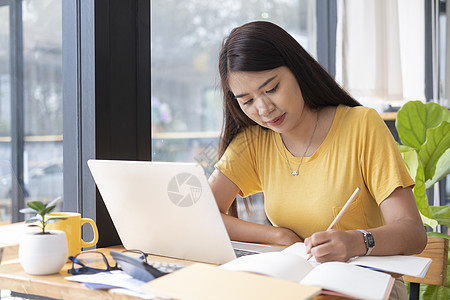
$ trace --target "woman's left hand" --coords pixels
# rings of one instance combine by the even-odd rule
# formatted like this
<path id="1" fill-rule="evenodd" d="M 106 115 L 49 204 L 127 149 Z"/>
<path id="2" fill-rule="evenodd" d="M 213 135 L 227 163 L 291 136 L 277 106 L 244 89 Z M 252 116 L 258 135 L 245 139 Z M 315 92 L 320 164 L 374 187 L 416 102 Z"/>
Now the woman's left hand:
<path id="1" fill-rule="evenodd" d="M 306 252 L 313 255 L 317 262 L 340 261 L 344 262 L 355 256 L 362 255 L 366 252 L 362 233 L 358 231 L 342 231 L 333 229 L 326 231 L 314 233 L 311 237 L 305 239 Z"/>

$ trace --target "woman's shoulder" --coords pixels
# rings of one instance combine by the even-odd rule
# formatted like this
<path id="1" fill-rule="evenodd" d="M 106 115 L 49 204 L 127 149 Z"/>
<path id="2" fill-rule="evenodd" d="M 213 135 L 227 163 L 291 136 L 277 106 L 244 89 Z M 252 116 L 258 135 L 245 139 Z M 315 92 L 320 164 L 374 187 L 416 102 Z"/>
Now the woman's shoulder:
<path id="1" fill-rule="evenodd" d="M 250 125 L 243 129 L 237 136 L 241 138 L 249 139 L 258 138 L 266 136 L 270 136 L 273 131 L 262 127 L 258 125 Z"/>
<path id="2" fill-rule="evenodd" d="M 235 147 L 244 147 L 255 148 L 262 147 L 274 139 L 273 137 L 274 131 L 264 128 L 258 125 L 250 125 L 239 132 L 232 141 L 232 145 Z"/>
<path id="3" fill-rule="evenodd" d="M 378 113 L 375 109 L 368 107 L 363 106 L 359 106 L 351 107 L 343 105 L 339 105 L 337 109 L 337 114 L 344 120 L 356 122 L 364 122 L 371 121 L 374 119 L 381 119 L 380 115 Z"/>
<path id="4" fill-rule="evenodd" d="M 347 113 L 349 113 L 359 115 L 363 115 L 369 112 L 376 112 L 376 110 L 372 108 L 360 105 L 361 106 L 357 106 L 351 107 L 346 105 L 340 104 L 337 109 L 342 112 Z"/>

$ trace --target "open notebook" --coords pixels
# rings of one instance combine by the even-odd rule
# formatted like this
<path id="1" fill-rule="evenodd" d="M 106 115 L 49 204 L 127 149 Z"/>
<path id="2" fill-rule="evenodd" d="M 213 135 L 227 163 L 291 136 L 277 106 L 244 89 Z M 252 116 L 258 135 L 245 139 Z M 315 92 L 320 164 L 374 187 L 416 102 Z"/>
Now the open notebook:
<path id="1" fill-rule="evenodd" d="M 137 249 L 154 254 L 202 262 L 221 264 L 232 260 L 236 258 L 233 248 L 250 249 L 256 252 L 282 251 L 283 247 L 278 247 L 244 243 L 231 242 L 224 225 L 215 200 L 202 167 L 195 163 L 180 163 L 137 161 L 103 160 L 89 160 L 88 165 L 124 247 L 128 249 Z"/>
<path id="2" fill-rule="evenodd" d="M 388 272 L 423 277 L 431 263 L 431 259 L 421 257 L 396 255 L 392 256 L 374 256 L 353 258 L 347 262 L 335 262 L 317 263 L 314 258 L 308 261 L 304 243 L 296 243 L 280 252 L 259 254 L 241 257 L 224 264 L 219 267 L 199 264 L 192 265 L 168 275 L 156 279 L 144 285 L 143 290 L 178 299 L 259 299 L 310 299 L 319 293 L 341 296 L 348 298 L 375 300 L 388 300 L 395 280 Z"/>

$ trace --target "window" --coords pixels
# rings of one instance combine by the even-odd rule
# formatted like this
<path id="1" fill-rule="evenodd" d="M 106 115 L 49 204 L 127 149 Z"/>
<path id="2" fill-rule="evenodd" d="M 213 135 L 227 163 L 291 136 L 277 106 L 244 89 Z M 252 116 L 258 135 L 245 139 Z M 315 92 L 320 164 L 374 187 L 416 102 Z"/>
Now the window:
<path id="1" fill-rule="evenodd" d="M 151 5 L 151 81 L 152 91 L 151 95 L 152 115 L 152 159 L 159 161 L 196 161 L 202 165 L 208 176 L 213 170 L 213 166 L 217 159 L 218 139 L 222 124 L 222 98 L 219 85 L 218 66 L 218 56 L 222 41 L 232 28 L 253 20 L 267 20 L 278 24 L 291 33 L 311 54 L 315 57 L 315 1 L 285 0 L 251 0 L 247 1 L 231 0 L 220 1 L 198 0 L 181 1 L 153 0 Z"/>
<path id="2" fill-rule="evenodd" d="M 344 1 L 338 0 L 337 10 L 336 55 L 336 79 L 354 97 L 364 105 L 375 108 L 379 112 L 392 111 L 397 109 L 408 100 L 426 100 L 425 93 L 425 6 L 423 0 L 405 1 L 362 1 L 354 0 Z"/>
<path id="3" fill-rule="evenodd" d="M 26 201 L 38 200 L 46 202 L 63 195 L 62 125 L 62 47 L 61 0 L 43 0 L 39 1 L 25 0 L 23 1 L 0 1 L 0 199 L 0 223 L 24 219 L 18 211 Z"/>
<path id="4" fill-rule="evenodd" d="M 223 38 L 236 26 L 257 19 L 275 22 L 289 31 L 307 49 L 315 53 L 314 1 L 282 0 L 262 1 L 258 0 L 248 1 L 229 0 L 220 2 L 204 0 L 179 1 L 153 0 L 151 10 L 152 30 L 151 34 L 152 116 L 152 159 L 168 161 L 192 161 L 197 160 L 208 151 L 209 146 L 216 143 L 222 122 L 222 101 L 219 89 L 219 81 L 217 69 L 218 55 Z"/>
<path id="5" fill-rule="evenodd" d="M 10 113 L 9 109 L 11 100 L 10 78 L 11 80 L 9 59 L 10 55 L 10 9 L 9 5 L 2 5 L 0 8 L 0 158 L 1 156 L 0 165 L 0 224 L 10 222 L 11 218 L 11 203 L 10 196 L 8 196 L 8 186 L 10 186 L 11 178 L 10 156 L 7 155 L 11 152 L 10 139 L 10 126 L 9 122 L 10 118 Z"/>

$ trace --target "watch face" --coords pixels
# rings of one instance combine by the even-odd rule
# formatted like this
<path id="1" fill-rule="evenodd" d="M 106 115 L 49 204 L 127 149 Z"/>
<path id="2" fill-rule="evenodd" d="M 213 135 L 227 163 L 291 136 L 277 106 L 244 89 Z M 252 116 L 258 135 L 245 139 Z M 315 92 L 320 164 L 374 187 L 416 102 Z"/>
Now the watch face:
<path id="1" fill-rule="evenodd" d="M 369 248 L 373 248 L 375 243 L 374 244 L 374 239 L 372 235 L 372 233 L 371 235 L 370 233 L 366 235 L 367 239 L 367 243 Z"/>

